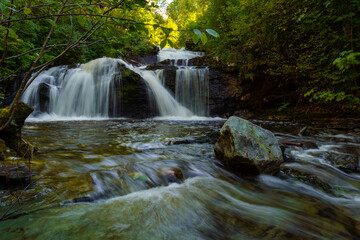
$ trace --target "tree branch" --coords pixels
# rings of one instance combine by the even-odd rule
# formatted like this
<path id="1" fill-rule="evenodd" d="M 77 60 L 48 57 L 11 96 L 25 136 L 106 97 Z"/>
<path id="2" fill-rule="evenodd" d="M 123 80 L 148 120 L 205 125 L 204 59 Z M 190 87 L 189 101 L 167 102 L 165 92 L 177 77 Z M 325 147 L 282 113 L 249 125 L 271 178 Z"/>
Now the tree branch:
<path id="1" fill-rule="evenodd" d="M 4 62 L 7 52 L 8 44 L 8 40 L 10 29 L 9 31 L 10 27 L 10 21 L 7 25 L 7 29 L 5 30 L 7 30 L 5 38 L 5 45 L 2 57 L 0 61 L 0 64 Z M 13 12 L 11 8 L 10 14 L 8 18 L 9 21 L 11 18 L 12 12 Z M 11 1 L 11 5 L 13 4 L 13 0 Z"/>
<path id="2" fill-rule="evenodd" d="M 0 131 L 4 130 L 10 123 L 14 117 L 17 105 L 24 91 L 27 82 L 30 77 L 33 68 L 34 68 L 45 53 L 45 49 L 54 31 L 55 27 L 56 26 L 52 26 L 47 37 L 44 42 L 41 50 L 39 55 L 33 63 L 32 66 L 26 74 L 20 85 L 20 87 L 11 105 L 10 112 L 11 112 L 8 121 L 0 127 Z M 68 0 L 66 0 L 62 5 L 58 13 L 59 15 L 62 12 Z M 57 16 L 54 22 L 56 23 L 58 21 L 59 17 L 60 16 Z"/>

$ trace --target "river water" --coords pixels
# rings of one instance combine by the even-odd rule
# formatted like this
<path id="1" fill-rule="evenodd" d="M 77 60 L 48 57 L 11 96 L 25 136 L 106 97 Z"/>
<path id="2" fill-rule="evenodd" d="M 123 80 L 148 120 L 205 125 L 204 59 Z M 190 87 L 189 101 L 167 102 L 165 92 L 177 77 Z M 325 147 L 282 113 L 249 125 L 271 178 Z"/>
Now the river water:
<path id="1" fill-rule="evenodd" d="M 214 140 L 225 119 L 198 118 L 193 120 L 159 119 L 133 120 L 120 119 L 92 121 L 27 122 L 23 132 L 25 138 L 38 145 L 39 150 L 34 156 L 31 167 L 37 173 L 33 178 L 36 182 L 26 190 L 21 199 L 9 212 L 6 220 L 0 222 L 0 239 L 360 239 L 360 174 L 343 172 L 330 164 L 329 156 L 344 157 L 359 157 L 360 136 L 352 131 L 328 130 L 316 129 L 299 131 L 304 127 L 291 123 L 253 121 L 274 131 L 279 140 L 306 143 L 306 147 L 289 146 L 284 150 L 287 157 L 280 173 L 275 176 L 263 175 L 253 178 L 243 178 L 225 169 L 215 158 L 213 150 Z M 23 188 L 10 187 L 2 188 L 0 198 L 0 213 L 5 212 Z"/>

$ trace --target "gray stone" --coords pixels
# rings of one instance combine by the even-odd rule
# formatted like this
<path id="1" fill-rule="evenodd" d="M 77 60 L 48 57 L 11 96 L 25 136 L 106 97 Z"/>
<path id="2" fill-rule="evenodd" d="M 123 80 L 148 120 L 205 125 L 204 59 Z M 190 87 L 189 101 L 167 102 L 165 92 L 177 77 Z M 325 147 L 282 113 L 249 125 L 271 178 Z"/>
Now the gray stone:
<path id="1" fill-rule="evenodd" d="M 243 174 L 250 175 L 257 175 L 262 173 L 269 174 L 273 174 L 279 171 L 279 167 L 283 160 L 283 156 L 277 139 L 271 132 L 256 125 L 248 121 L 238 117 L 230 117 L 225 123 L 220 132 L 220 137 L 215 145 L 214 149 L 216 157 L 221 160 L 226 165 Z"/>

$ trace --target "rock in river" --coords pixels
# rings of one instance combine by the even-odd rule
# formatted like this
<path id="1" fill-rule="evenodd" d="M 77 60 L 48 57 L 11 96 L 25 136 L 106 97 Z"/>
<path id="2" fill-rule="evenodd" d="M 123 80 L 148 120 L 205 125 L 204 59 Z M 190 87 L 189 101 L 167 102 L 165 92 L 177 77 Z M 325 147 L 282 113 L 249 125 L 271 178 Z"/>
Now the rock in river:
<path id="1" fill-rule="evenodd" d="M 227 166 L 237 171 L 242 174 L 251 175 L 257 175 L 263 173 L 268 174 L 272 174 L 277 172 L 281 163 L 283 162 L 283 156 L 278 141 L 273 133 L 258 126 L 248 121 L 238 117 L 230 117 L 225 123 L 220 132 L 220 137 L 214 147 L 216 157 L 222 161 Z"/>

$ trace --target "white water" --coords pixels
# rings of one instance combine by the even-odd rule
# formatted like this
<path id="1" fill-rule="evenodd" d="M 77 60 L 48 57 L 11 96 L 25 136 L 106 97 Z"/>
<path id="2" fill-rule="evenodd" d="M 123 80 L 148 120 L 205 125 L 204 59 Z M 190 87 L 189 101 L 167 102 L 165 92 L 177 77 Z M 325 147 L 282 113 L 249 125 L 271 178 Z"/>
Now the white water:
<path id="1" fill-rule="evenodd" d="M 79 66 L 73 69 L 69 69 L 66 67 L 55 67 L 41 73 L 34 81 L 25 92 L 22 98 L 23 101 L 33 106 L 36 110 L 41 112 L 40 104 L 39 88 L 41 84 L 46 84 L 49 88 L 49 101 L 47 109 L 49 116 L 72 118 L 86 117 L 97 118 L 109 118 L 112 113 L 109 107 L 116 104 L 115 84 L 120 81 L 120 73 L 118 69 L 118 65 L 116 60 L 109 58 L 101 58 Z"/>
<path id="2" fill-rule="evenodd" d="M 182 104 L 191 110 L 195 115 L 202 116 L 208 116 L 209 111 L 208 106 L 209 96 L 208 69 L 206 68 L 198 69 L 190 67 L 185 68 L 181 68 L 176 71 L 176 80 L 175 99 Z"/>
<path id="3" fill-rule="evenodd" d="M 194 119 L 194 116 L 207 116 L 208 94 L 207 69 L 198 69 L 187 67 L 182 67 L 177 71 L 176 78 L 176 92 L 174 97 L 165 87 L 166 80 L 162 70 L 151 71 L 143 69 L 147 66 L 135 67 L 120 59 L 113 59 L 104 57 L 76 67 L 72 69 L 63 66 L 55 67 L 41 73 L 34 81 L 25 92 L 21 99 L 32 106 L 37 110 L 30 120 L 35 121 L 39 120 L 50 121 L 74 120 L 93 119 L 106 119 L 110 117 L 122 117 L 117 114 L 119 106 L 120 97 L 117 96 L 121 85 L 121 74 L 119 66 L 123 66 L 140 75 L 147 85 L 156 103 L 161 118 L 170 118 L 185 119 L 190 118 Z M 179 59 L 187 65 L 188 60 L 195 57 L 203 56 L 202 53 L 187 51 L 183 49 L 179 50 L 171 49 L 164 49 L 158 53 L 159 60 L 170 59 L 176 66 Z M 49 89 L 47 104 L 44 101 L 44 95 L 41 99 L 40 89 Z"/>
<path id="4" fill-rule="evenodd" d="M 173 65 L 177 66 L 180 59 L 184 63 L 181 65 L 187 66 L 188 64 L 188 60 L 198 57 L 203 57 L 205 53 L 199 52 L 188 51 L 183 48 L 179 50 L 180 49 L 169 48 L 165 48 L 161 50 L 160 50 L 158 54 L 158 61 L 160 62 L 166 60 L 171 60 Z"/>
<path id="5" fill-rule="evenodd" d="M 204 54 L 200 52 L 194 52 L 183 49 L 178 50 L 170 48 L 165 48 L 159 52 L 158 57 L 158 61 L 170 60 L 172 64 L 179 68 L 176 72 L 175 87 L 175 99 L 184 106 L 197 116 L 208 116 L 209 114 L 208 104 L 209 98 L 209 87 L 208 76 L 209 72 L 208 68 L 197 68 L 192 66 L 188 66 L 189 60 L 198 57 L 204 56 Z M 162 83 L 165 85 L 165 82 Z"/>
<path id="6" fill-rule="evenodd" d="M 152 92 L 157 104 L 157 106 L 161 116 L 172 117 L 170 116 L 183 117 L 190 117 L 194 114 L 189 110 L 176 101 L 174 97 L 169 93 L 162 83 L 164 82 L 163 76 L 161 71 L 155 71 L 145 70 L 141 67 L 135 67 L 131 65 L 120 59 L 118 61 L 123 64 L 129 69 L 140 75 L 147 83 Z"/>

